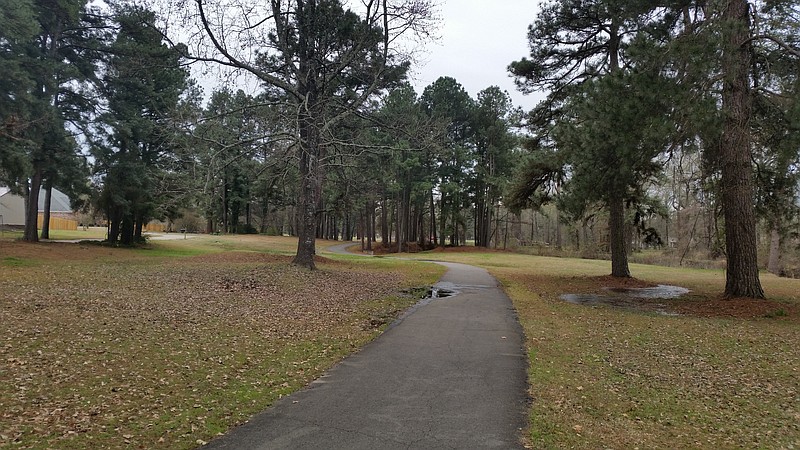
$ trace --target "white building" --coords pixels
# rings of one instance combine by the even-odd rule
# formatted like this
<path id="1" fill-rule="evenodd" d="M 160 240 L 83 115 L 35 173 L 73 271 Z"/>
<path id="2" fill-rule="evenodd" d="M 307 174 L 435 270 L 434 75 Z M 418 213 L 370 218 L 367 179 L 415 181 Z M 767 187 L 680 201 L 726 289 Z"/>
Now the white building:
<path id="1" fill-rule="evenodd" d="M 14 226 L 24 226 L 25 220 L 25 201 L 23 197 L 12 193 L 8 187 L 0 186 L 0 224 Z M 74 221 L 74 214 L 71 207 L 69 197 L 65 194 L 53 188 L 51 198 L 51 217 L 64 219 Z M 41 221 L 41 214 L 44 210 L 45 192 L 42 188 L 39 197 L 39 201 L 40 223 Z M 53 224 L 51 218 L 51 229 Z"/>

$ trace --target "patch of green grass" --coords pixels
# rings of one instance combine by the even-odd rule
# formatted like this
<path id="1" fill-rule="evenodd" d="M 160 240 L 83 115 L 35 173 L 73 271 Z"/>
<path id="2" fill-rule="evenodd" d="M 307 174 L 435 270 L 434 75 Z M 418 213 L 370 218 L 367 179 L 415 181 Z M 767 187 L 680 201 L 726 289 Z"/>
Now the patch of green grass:
<path id="1" fill-rule="evenodd" d="M 36 264 L 35 262 L 29 259 L 10 256 L 8 257 L 3 257 L 0 261 L 0 265 L 8 267 L 26 267 L 35 266 Z"/>
<path id="2" fill-rule="evenodd" d="M 88 240 L 105 239 L 107 234 L 107 229 L 104 227 L 90 227 L 86 229 L 80 227 L 75 230 L 50 230 L 50 239 L 55 240 Z M 40 234 L 41 230 L 39 230 Z"/>
<path id="3" fill-rule="evenodd" d="M 779 309 L 765 315 L 765 317 L 770 318 L 787 317 L 788 313 L 783 309 Z"/>

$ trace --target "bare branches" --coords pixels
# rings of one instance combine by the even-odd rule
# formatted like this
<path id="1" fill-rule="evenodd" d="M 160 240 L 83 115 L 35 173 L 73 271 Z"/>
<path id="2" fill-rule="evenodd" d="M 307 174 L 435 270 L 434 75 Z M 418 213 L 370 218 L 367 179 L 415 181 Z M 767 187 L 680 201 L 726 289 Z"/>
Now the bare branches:
<path id="1" fill-rule="evenodd" d="M 744 46 L 752 42 L 760 40 L 768 40 L 780 46 L 783 50 L 792 55 L 796 57 L 800 58 L 800 50 L 790 45 L 778 37 L 774 35 L 768 34 L 760 34 L 752 36 L 743 42 L 740 46 Z"/>
<path id="2" fill-rule="evenodd" d="M 297 91 L 293 85 L 278 77 L 272 75 L 262 70 L 250 63 L 244 60 L 239 58 L 229 51 L 228 47 L 220 40 L 225 38 L 218 36 L 217 32 L 212 28 L 204 6 L 204 0 L 195 0 L 199 14 L 199 18 L 202 26 L 213 45 L 224 58 L 219 60 L 211 58 L 214 62 L 218 62 L 228 66 L 248 71 L 262 80 L 285 91 L 290 94 L 297 95 Z M 220 31 L 224 32 L 224 21 L 223 23 Z M 269 21 L 267 17 L 263 22 Z M 248 27 L 249 31 L 254 28 Z M 251 45 L 255 42 L 250 42 Z"/>

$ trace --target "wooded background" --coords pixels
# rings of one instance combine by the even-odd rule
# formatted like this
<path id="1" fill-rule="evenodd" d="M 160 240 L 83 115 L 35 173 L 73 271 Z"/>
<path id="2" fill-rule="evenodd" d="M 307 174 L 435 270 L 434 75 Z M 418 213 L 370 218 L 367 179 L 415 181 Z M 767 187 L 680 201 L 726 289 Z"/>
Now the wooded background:
<path id="1" fill-rule="evenodd" d="M 611 259 L 614 276 L 631 276 L 627 259 L 678 264 L 727 265 L 726 296 L 762 297 L 758 268 L 793 277 L 800 274 L 798 210 L 800 11 L 797 1 L 726 1 L 557 0 L 544 2 L 528 31 L 530 54 L 508 65 L 521 91 L 548 93 L 532 112 L 514 108 L 507 93 L 490 84 L 474 98 L 452 77 L 442 77 L 417 93 L 406 79 L 417 49 L 436 31 L 436 6 L 425 0 L 368 1 L 351 5 L 338 0 L 247 1 L 129 2 L 89 3 L 83 0 L 13 0 L 0 13 L 0 182 L 28 199 L 25 240 L 48 236 L 49 229 L 37 230 L 39 188 L 64 190 L 83 213 L 109 226 L 109 242 L 133 245 L 151 220 L 161 220 L 174 231 L 299 235 L 296 263 L 313 269 L 314 239 L 360 239 L 365 250 L 413 251 L 447 245 L 469 245 Z M 192 65 L 201 65 L 213 76 L 215 67 L 247 78 L 260 89 L 250 94 L 225 81 L 204 90 L 190 75 Z"/>

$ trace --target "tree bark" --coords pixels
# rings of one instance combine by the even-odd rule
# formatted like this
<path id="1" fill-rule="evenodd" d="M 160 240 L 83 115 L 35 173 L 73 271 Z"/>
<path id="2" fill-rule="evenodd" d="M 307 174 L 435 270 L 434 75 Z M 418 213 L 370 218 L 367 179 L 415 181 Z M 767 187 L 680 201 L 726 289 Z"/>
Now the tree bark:
<path id="1" fill-rule="evenodd" d="M 446 246 L 446 220 L 447 216 L 446 211 L 446 206 L 445 195 L 443 192 L 440 194 L 439 207 L 440 205 L 439 220 L 439 244 L 442 248 Z"/>
<path id="2" fill-rule="evenodd" d="M 299 146 L 299 165 L 300 171 L 298 233 L 298 245 L 296 254 L 292 263 L 312 270 L 316 268 L 314 263 L 317 217 L 316 211 L 317 203 L 317 174 L 319 167 L 319 162 L 317 157 L 319 144 L 316 127 L 310 122 L 312 118 L 306 117 L 305 123 L 301 123 L 301 142 Z"/>
<path id="3" fill-rule="evenodd" d="M 129 246 L 133 244 L 134 229 L 134 225 L 133 214 L 128 213 L 123 216 L 121 224 L 121 234 L 120 243 L 123 245 Z"/>
<path id="4" fill-rule="evenodd" d="M 49 225 L 51 214 L 52 186 L 51 182 L 48 181 L 46 184 L 44 205 L 42 227 L 40 238 L 43 239 L 50 239 L 49 233 L 50 229 Z"/>
<path id="5" fill-rule="evenodd" d="M 783 271 L 781 257 L 781 233 L 777 224 L 772 227 L 771 233 L 770 246 L 768 261 L 768 272 L 781 276 Z"/>
<path id="6" fill-rule="evenodd" d="M 629 268 L 625 243 L 624 221 L 624 202 L 622 198 L 612 198 L 609 202 L 609 226 L 610 244 L 612 264 L 612 276 L 617 277 L 631 277 Z"/>
<path id="7" fill-rule="evenodd" d="M 722 201 L 725 223 L 727 262 L 725 297 L 765 298 L 759 278 L 757 260 L 756 227 L 752 181 L 750 129 L 751 103 L 749 84 L 750 52 L 746 43 L 749 36 L 749 8 L 747 0 L 729 0 L 723 13 L 724 47 L 722 66 L 723 75 L 722 108 L 724 115 L 724 123 L 720 150 Z"/>
<path id="8" fill-rule="evenodd" d="M 38 242 L 38 200 L 43 177 L 41 168 L 36 167 L 29 183 L 27 191 L 25 207 L 26 207 L 25 224 L 25 228 L 23 236 L 23 240 L 29 242 Z"/>
<path id="9" fill-rule="evenodd" d="M 229 222 L 228 188 L 227 175 L 224 176 L 222 191 L 222 228 L 225 233 L 230 233 Z"/>
<path id="10" fill-rule="evenodd" d="M 438 246 L 437 228 L 436 221 L 435 204 L 433 191 L 431 188 L 430 195 L 430 230 L 432 237 L 432 242 L 434 246 Z"/>
<path id="11" fill-rule="evenodd" d="M 381 240 L 383 245 L 387 246 L 391 244 L 391 237 L 389 227 L 388 213 L 387 196 L 384 189 L 381 200 Z"/>
<path id="12" fill-rule="evenodd" d="M 312 1 L 305 3 L 297 2 L 298 52 L 297 51 L 298 69 L 297 89 L 299 96 L 298 128 L 300 141 L 298 147 L 300 184 L 298 194 L 299 211 L 298 216 L 298 248 L 292 263 L 312 270 L 315 269 L 315 251 L 317 208 L 320 198 L 319 193 L 321 180 L 320 171 L 321 141 L 319 123 L 324 117 L 319 101 L 325 86 L 321 84 L 320 56 L 317 52 L 315 38 L 319 30 L 316 29 L 315 16 L 317 12 L 317 2 Z"/>
<path id="13" fill-rule="evenodd" d="M 368 228 L 370 233 L 368 237 L 369 237 L 372 243 L 377 243 L 377 232 L 376 228 L 377 219 L 377 215 L 376 211 L 377 207 L 376 201 L 372 200 L 370 203 L 370 208 L 368 217 L 369 221 L 369 226 Z"/>
<path id="14" fill-rule="evenodd" d="M 134 242 L 143 242 L 143 233 L 145 225 L 145 216 L 140 213 L 135 215 L 134 230 Z"/>
<path id="15" fill-rule="evenodd" d="M 121 223 L 122 219 L 122 213 L 120 207 L 113 207 L 109 209 L 108 218 L 109 224 L 108 239 L 109 243 L 113 244 L 117 243 L 119 239 Z"/>

